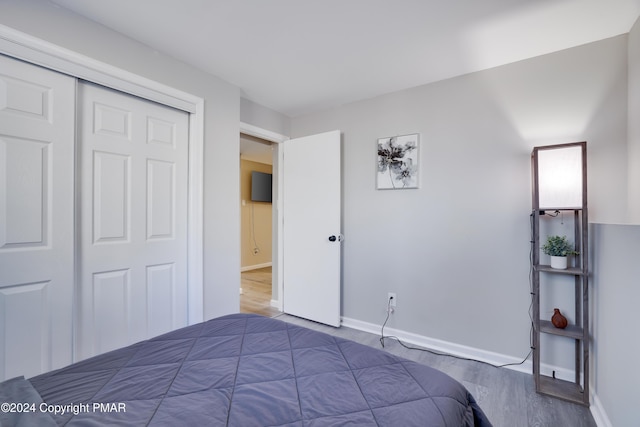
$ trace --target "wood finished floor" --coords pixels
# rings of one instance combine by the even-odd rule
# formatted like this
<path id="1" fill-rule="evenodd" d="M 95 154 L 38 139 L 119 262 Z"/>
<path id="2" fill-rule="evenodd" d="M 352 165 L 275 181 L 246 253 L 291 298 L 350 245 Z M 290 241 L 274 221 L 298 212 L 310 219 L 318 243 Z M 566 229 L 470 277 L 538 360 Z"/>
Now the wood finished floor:
<path id="1" fill-rule="evenodd" d="M 495 427 L 597 427 L 595 422 L 588 408 L 535 393 L 533 376 L 503 368 L 497 368 L 478 362 L 463 360 L 405 348 L 393 340 L 385 340 L 384 350 L 396 355 L 439 369 L 459 381 L 471 392 Z M 271 268 L 263 268 L 242 273 L 241 312 L 259 314 L 270 317 L 276 317 L 281 320 L 348 339 L 376 348 L 381 348 L 379 336 L 345 327 L 335 328 L 281 313 L 270 305 L 271 297 Z"/>
<path id="2" fill-rule="evenodd" d="M 471 393 L 495 427 L 597 427 L 592 415 L 587 407 L 544 396 L 536 393 L 531 375 L 503 368 L 496 368 L 482 363 L 442 356 L 417 350 L 406 349 L 393 340 L 387 339 L 383 350 L 402 357 L 439 369 L 462 383 Z M 358 342 L 376 348 L 381 349 L 380 336 L 344 327 L 335 328 L 284 314 L 274 316 L 281 320 Z"/>
<path id="3" fill-rule="evenodd" d="M 272 317 L 280 313 L 276 308 L 271 307 L 272 291 L 272 272 L 271 267 L 268 267 L 259 269 L 247 271 L 241 273 L 241 287 L 243 292 L 240 296 L 240 311 L 243 313 L 251 313 L 258 314 L 269 317 Z"/>

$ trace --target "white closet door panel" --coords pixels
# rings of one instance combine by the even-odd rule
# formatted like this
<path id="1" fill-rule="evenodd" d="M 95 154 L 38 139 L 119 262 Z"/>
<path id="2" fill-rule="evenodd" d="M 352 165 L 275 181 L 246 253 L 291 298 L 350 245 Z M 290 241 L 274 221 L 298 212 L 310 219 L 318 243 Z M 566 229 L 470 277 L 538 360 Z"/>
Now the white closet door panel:
<path id="1" fill-rule="evenodd" d="M 118 241 L 126 241 L 130 239 L 129 225 L 131 220 L 130 201 L 131 183 L 130 156 L 98 151 L 94 151 L 93 156 L 93 243 L 100 243 Z"/>
<path id="2" fill-rule="evenodd" d="M 34 140 L 15 138 L 5 136 L 0 138 L 0 151 L 2 155 L 0 170 L 4 171 L 5 178 L 0 193 L 1 197 L 0 210 L 4 215 L 0 216 L 0 247 L 5 249 L 26 246 L 47 246 L 47 236 L 48 216 L 51 206 L 46 205 L 50 200 L 47 193 L 50 186 L 50 178 L 46 172 L 50 157 L 50 143 Z"/>
<path id="3" fill-rule="evenodd" d="M 78 183 L 81 203 L 80 222 L 80 310 L 78 326 L 78 355 L 80 359 L 177 328 L 187 324 L 187 228 L 188 114 L 90 84 L 80 84 L 80 127 L 79 158 L 81 178 Z"/>
<path id="4" fill-rule="evenodd" d="M 73 201 L 75 82 L 72 78 L 0 55 L 0 380 L 19 375 L 31 376 L 72 363 L 73 266 L 74 258 L 73 252 L 74 220 Z"/>
<path id="5" fill-rule="evenodd" d="M 174 299 L 173 293 L 176 286 L 175 279 L 175 267 L 173 263 L 153 266 L 147 266 L 147 305 L 148 309 L 147 314 L 147 322 L 149 326 L 149 336 L 155 336 L 170 331 L 172 327 L 171 319 L 174 311 L 173 304 Z"/>
<path id="6" fill-rule="evenodd" d="M 4 113 L 19 119 L 26 119 L 36 126 L 39 120 L 42 125 L 46 126 L 52 122 L 52 110 L 53 100 L 52 93 L 53 87 L 48 84 L 45 80 L 37 80 L 40 76 L 34 75 L 42 71 L 49 72 L 48 70 L 39 69 L 38 71 L 28 70 L 26 75 L 15 74 L 13 70 L 20 68 L 25 69 L 32 66 L 22 63 L 16 65 L 16 61 L 6 57 L 3 57 L 2 61 L 7 64 L 13 61 L 13 64 L 8 65 L 1 74 L 1 78 L 3 83 L 2 94 L 2 99 L 0 105 Z"/>
<path id="7" fill-rule="evenodd" d="M 173 222 L 175 203 L 175 163 L 150 159 L 147 163 L 147 239 L 170 238 L 174 238 L 174 220 Z"/>
<path id="8" fill-rule="evenodd" d="M 51 281 L 20 284 L 14 286 L 0 288 L 0 314 L 1 312 L 0 329 L 3 333 L 3 342 L 10 346 L 4 354 L 4 365 L 9 368 L 20 366 L 21 371 L 11 373 L 12 369 L 8 369 L 9 373 L 7 378 L 18 374 L 28 376 L 35 375 L 48 369 L 50 365 L 49 347 L 55 338 L 51 333 L 49 323 L 50 312 L 52 308 L 48 294 L 51 287 Z M 17 348 L 21 351 L 10 351 Z"/>
<path id="9" fill-rule="evenodd" d="M 103 105 L 96 102 L 93 106 L 93 121 L 94 133 L 97 135 L 104 135 L 115 138 L 121 138 L 128 141 L 131 141 L 131 120 L 132 112 L 109 105 Z"/>
<path id="10" fill-rule="evenodd" d="M 153 117 L 148 117 L 147 122 L 147 127 L 148 143 L 153 144 L 159 144 L 164 145 L 168 148 L 176 148 L 176 123 L 165 121 L 159 118 Z"/>
<path id="11" fill-rule="evenodd" d="M 93 274 L 92 287 L 94 298 L 93 303 L 94 315 L 96 319 L 95 326 L 95 333 L 100 335 L 100 339 L 96 341 L 96 353 L 103 353 L 126 345 L 129 341 L 128 331 L 129 315 L 128 305 L 131 282 L 131 270 L 115 270 L 106 272 L 98 272 Z"/>

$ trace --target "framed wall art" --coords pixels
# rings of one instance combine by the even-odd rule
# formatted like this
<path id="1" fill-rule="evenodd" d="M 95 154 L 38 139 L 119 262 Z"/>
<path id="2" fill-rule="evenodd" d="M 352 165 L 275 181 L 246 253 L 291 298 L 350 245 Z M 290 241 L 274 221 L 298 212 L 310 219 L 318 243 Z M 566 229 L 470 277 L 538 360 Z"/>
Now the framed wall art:
<path id="1" fill-rule="evenodd" d="M 419 156 L 419 133 L 399 136 L 380 138 L 377 142 L 377 174 L 376 189 L 413 189 L 418 188 Z"/>

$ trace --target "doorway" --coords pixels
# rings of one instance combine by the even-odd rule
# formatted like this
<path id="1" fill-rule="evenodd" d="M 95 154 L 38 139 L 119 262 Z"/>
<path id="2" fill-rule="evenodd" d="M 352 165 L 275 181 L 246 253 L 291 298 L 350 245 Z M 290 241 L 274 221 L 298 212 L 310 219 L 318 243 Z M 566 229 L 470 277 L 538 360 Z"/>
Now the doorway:
<path id="1" fill-rule="evenodd" d="M 240 312 L 259 314 L 271 317 L 280 313 L 277 302 L 274 297 L 273 284 L 273 261 L 272 248 L 274 248 L 273 227 L 274 202 L 272 189 L 273 175 L 273 149 L 272 142 L 240 132 L 240 170 L 241 258 Z"/>
<path id="2" fill-rule="evenodd" d="M 272 294 L 271 305 L 280 311 L 338 327 L 340 321 L 341 289 L 341 213 L 340 203 L 341 197 L 341 132 L 337 130 L 291 140 L 283 135 L 241 122 L 239 132 L 271 143 L 273 163 L 272 202 Z M 283 197 L 285 193 L 284 164 L 285 145 L 288 155 L 287 182 L 294 187 L 288 188 L 289 202 L 285 208 Z M 310 297 L 320 303 L 309 308 L 296 304 Z M 295 186 L 306 188 L 307 193 L 301 197 L 296 197 Z M 284 210 L 288 213 L 288 234 L 284 231 Z M 297 235 L 302 242 L 290 241 L 285 245 L 286 235 L 291 238 Z M 289 268 L 285 271 L 284 264 L 286 247 L 290 248 L 287 255 Z M 284 290 L 284 276 L 288 273 L 289 280 L 286 296 Z M 313 211 L 304 213 L 296 209 L 296 199 L 298 207 L 302 206 Z M 299 268 L 314 265 L 316 269 Z M 314 197 L 306 197 L 309 190 Z M 297 252 L 292 248 L 306 248 Z M 302 291 L 303 298 L 296 298 Z M 301 165 L 315 166 L 310 169 Z M 309 226 L 311 216 L 312 220 L 313 227 Z M 328 197 L 323 199 L 318 194 Z M 311 241 L 313 248 L 308 247 Z"/>

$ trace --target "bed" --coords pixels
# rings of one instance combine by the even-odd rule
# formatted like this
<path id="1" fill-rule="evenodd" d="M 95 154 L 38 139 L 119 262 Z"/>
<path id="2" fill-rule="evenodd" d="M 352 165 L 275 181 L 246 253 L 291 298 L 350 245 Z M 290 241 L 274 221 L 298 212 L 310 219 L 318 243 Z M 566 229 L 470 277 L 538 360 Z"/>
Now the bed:
<path id="1" fill-rule="evenodd" d="M 442 372 L 371 347 L 275 319 L 249 314 L 233 314 L 190 326 L 29 379 L 16 378 L 0 384 L 0 399 L 13 405 L 13 410 L 0 412 L 0 425 L 80 425 L 84 426 L 125 425 L 174 426 L 178 425 L 239 426 L 492 426 L 472 396 L 462 385 Z"/>

